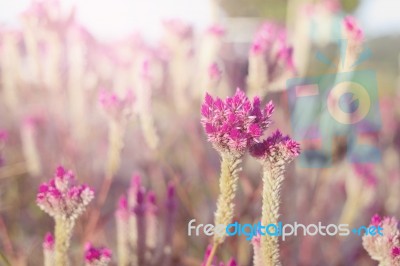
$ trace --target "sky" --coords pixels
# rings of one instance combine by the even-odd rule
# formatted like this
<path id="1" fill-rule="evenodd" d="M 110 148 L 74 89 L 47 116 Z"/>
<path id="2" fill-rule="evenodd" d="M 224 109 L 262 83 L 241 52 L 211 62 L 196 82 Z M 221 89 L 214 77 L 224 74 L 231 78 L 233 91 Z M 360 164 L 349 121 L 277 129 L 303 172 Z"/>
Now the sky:
<path id="1" fill-rule="evenodd" d="M 161 18 L 166 18 L 177 17 L 191 22 L 200 27 L 206 25 L 210 18 L 209 5 L 209 0 L 194 0 L 190 1 L 186 0 L 62 0 L 62 4 L 68 7 L 75 4 L 79 4 L 78 15 L 78 19 L 92 31 L 100 37 L 109 38 L 117 38 L 138 29 L 144 32 L 142 33 L 149 38 L 156 38 L 161 30 L 159 22 Z M 364 30 L 367 37 L 376 37 L 391 34 L 400 34 L 400 0 L 362 0 L 362 3 L 355 14 Z M 29 4 L 30 0 L 0 0 L 0 24 L 17 25 L 18 14 L 25 9 Z"/>

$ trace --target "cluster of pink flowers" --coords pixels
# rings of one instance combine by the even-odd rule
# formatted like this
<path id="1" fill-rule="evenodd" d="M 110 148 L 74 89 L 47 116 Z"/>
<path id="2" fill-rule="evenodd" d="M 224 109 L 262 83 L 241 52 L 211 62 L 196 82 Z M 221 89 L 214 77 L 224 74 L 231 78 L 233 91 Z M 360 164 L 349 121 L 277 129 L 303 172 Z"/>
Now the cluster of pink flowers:
<path id="1" fill-rule="evenodd" d="M 250 154 L 254 157 L 258 159 L 265 160 L 269 160 L 272 162 L 277 162 L 281 161 L 285 162 L 289 162 L 291 161 L 300 154 L 300 148 L 299 144 L 288 136 L 284 136 L 278 129 L 272 135 L 263 141 L 259 143 L 254 144 L 250 149 Z"/>
<path id="2" fill-rule="evenodd" d="M 260 28 L 256 34 L 253 41 L 251 48 L 251 53 L 256 54 L 260 54 L 265 56 L 268 67 L 268 75 L 271 79 L 279 74 L 284 71 L 288 70 L 294 72 L 295 70 L 293 59 L 293 49 L 287 42 L 287 34 L 285 28 L 274 23 L 270 22 L 265 22 Z"/>
<path id="3" fill-rule="evenodd" d="M 54 218 L 58 217 L 66 219 L 75 219 L 84 212 L 85 208 L 94 197 L 94 193 L 92 189 L 85 185 L 72 185 L 74 178 L 72 171 L 67 171 L 61 166 L 57 168 L 54 178 L 47 183 L 43 183 L 39 188 L 37 196 L 37 203 L 41 209 Z"/>
<path id="4" fill-rule="evenodd" d="M 357 22 L 354 17 L 350 16 L 346 16 L 343 22 L 346 37 L 350 40 L 355 42 L 360 43 L 363 41 L 364 37 L 363 31 L 362 30 L 359 26 Z"/>
<path id="5" fill-rule="evenodd" d="M 212 263 L 211 266 L 237 266 L 237 262 L 232 258 L 226 263 L 220 262 L 218 263 L 216 259 L 217 258 L 214 258 Z M 206 250 L 204 256 L 203 261 L 201 265 L 204 266 L 205 266 L 210 255 L 212 250 L 212 245 L 209 245 Z"/>
<path id="6" fill-rule="evenodd" d="M 163 249 L 170 249 L 172 244 L 172 235 L 174 226 L 176 206 L 175 187 L 171 184 L 168 185 L 166 197 L 164 201 L 164 205 L 157 203 L 156 194 L 152 191 L 147 191 L 142 185 L 141 179 L 139 175 L 134 175 L 127 193 L 129 196 L 121 195 L 116 212 L 118 252 L 118 259 L 124 262 L 130 260 L 133 264 L 144 265 L 151 264 L 157 265 L 162 260 L 169 260 L 171 254 L 165 254 L 161 257 L 153 256 L 160 247 L 156 244 L 163 242 Z M 160 233 L 158 229 L 161 222 L 160 213 L 165 213 L 165 228 L 167 228 L 164 238 L 160 240 Z M 129 254 L 137 254 L 131 258 L 128 258 Z"/>
<path id="7" fill-rule="evenodd" d="M 108 265 L 111 260 L 112 253 L 110 249 L 102 247 L 98 248 L 95 247 L 88 243 L 85 248 L 85 261 L 87 266 L 104 266 Z"/>
<path id="8" fill-rule="evenodd" d="M 368 235 L 363 236 L 363 245 L 364 247 L 371 257 L 371 258 L 380 262 L 380 265 L 400 265 L 400 241 L 399 222 L 396 218 L 392 217 L 385 217 L 383 218 L 376 214 L 371 218 L 370 226 L 380 226 L 383 230 L 382 235 L 377 234 L 376 236 Z"/>
<path id="9" fill-rule="evenodd" d="M 243 154 L 252 144 L 257 142 L 271 123 L 270 118 L 274 110 L 274 106 L 271 101 L 262 108 L 259 97 L 255 97 L 252 102 L 248 99 L 244 92 L 238 89 L 233 97 L 229 97 L 224 100 L 217 98 L 215 99 L 207 93 L 205 97 L 205 101 L 202 105 L 201 110 L 202 115 L 201 122 L 208 136 L 208 139 L 219 151 Z"/>
<path id="10" fill-rule="evenodd" d="M 132 104 L 134 99 L 133 94 L 131 90 L 127 90 L 126 94 L 124 97 L 120 97 L 114 92 L 109 91 L 102 89 L 104 90 L 100 90 L 99 99 L 100 104 L 107 114 L 108 115 L 112 118 L 117 120 L 122 118 L 123 115 L 128 114 L 130 113 Z"/>

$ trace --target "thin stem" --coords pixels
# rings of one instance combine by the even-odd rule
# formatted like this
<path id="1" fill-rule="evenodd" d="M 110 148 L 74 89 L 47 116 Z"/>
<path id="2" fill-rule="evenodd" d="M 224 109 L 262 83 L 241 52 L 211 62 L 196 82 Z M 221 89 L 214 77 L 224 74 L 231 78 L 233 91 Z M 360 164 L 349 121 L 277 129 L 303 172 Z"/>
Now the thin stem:
<path id="1" fill-rule="evenodd" d="M 67 254 L 73 226 L 75 224 L 69 219 L 63 218 L 58 216 L 55 220 L 55 265 L 58 266 L 67 266 L 68 264 L 68 254 Z"/>
<path id="2" fill-rule="evenodd" d="M 207 260 L 206 265 L 207 266 L 211 266 L 212 261 L 215 255 L 218 248 L 218 244 L 214 244 L 212 248 L 211 252 Z"/>

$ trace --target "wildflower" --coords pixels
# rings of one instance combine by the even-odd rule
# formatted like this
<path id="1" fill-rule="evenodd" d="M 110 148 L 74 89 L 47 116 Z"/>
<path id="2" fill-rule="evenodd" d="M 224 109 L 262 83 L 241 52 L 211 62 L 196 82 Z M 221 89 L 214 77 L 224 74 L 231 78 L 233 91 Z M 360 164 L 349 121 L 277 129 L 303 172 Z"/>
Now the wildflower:
<path id="1" fill-rule="evenodd" d="M 379 265 L 399 265 L 400 261 L 400 243 L 399 239 L 400 237 L 400 233 L 398 228 L 399 222 L 395 217 L 385 217 L 383 218 L 376 214 L 371 218 L 370 226 L 379 226 L 383 228 L 382 235 L 378 234 L 374 235 L 364 235 L 362 238 L 362 242 L 363 246 L 368 253 L 371 257 L 373 259 L 379 262 Z"/>
<path id="2" fill-rule="evenodd" d="M 87 266 L 106 266 L 110 263 L 112 254 L 111 250 L 107 248 L 101 247 L 102 248 L 97 248 L 93 247 L 90 243 L 87 243 L 85 249 L 85 262 Z"/>
<path id="3" fill-rule="evenodd" d="M 221 153 L 229 153 L 238 156 L 243 155 L 249 147 L 259 139 L 271 123 L 270 118 L 274 109 L 272 102 L 270 102 L 262 109 L 260 99 L 256 96 L 251 103 L 242 90 L 238 89 L 233 97 L 229 97 L 224 101 L 219 98 L 214 99 L 211 95 L 207 94 L 201 108 L 202 117 L 201 121 L 209 140 L 213 145 L 215 149 Z"/>
<path id="4" fill-rule="evenodd" d="M 45 236 L 43 243 L 44 261 L 44 265 L 47 266 L 53 266 L 54 264 L 54 248 L 55 240 L 53 236 L 49 231 Z"/>
<path id="5" fill-rule="evenodd" d="M 55 265 L 68 265 L 68 258 L 67 253 L 72 232 L 76 219 L 85 211 L 86 207 L 94 197 L 94 193 L 92 189 L 85 185 L 74 185 L 72 184 L 75 178 L 73 173 L 60 166 L 57 169 L 54 178 L 47 183 L 43 183 L 39 188 L 39 191 L 37 195 L 37 203 L 40 208 L 55 219 Z"/>
<path id="6" fill-rule="evenodd" d="M 259 160 L 263 167 L 263 192 L 262 215 L 261 222 L 263 225 L 274 224 L 278 224 L 281 187 L 284 177 L 285 165 L 292 161 L 296 157 L 300 154 L 300 149 L 299 144 L 287 136 L 283 136 L 281 132 L 278 130 L 262 142 L 254 144 L 250 149 L 250 154 Z M 261 239 L 261 249 L 263 265 L 275 265 L 279 264 L 279 258 L 278 237 L 264 236 Z"/>
<path id="7" fill-rule="evenodd" d="M 217 98 L 215 99 L 207 93 L 201 108 L 202 117 L 201 121 L 209 140 L 222 157 L 220 181 L 220 194 L 217 201 L 217 207 L 214 224 L 218 224 L 228 225 L 233 218 L 234 206 L 233 200 L 235 196 L 240 168 L 241 158 L 251 145 L 258 142 L 263 133 L 270 124 L 270 118 L 274 109 L 272 102 L 268 103 L 264 108 L 261 108 L 260 98 L 256 97 L 251 102 L 241 90 L 237 89 L 235 95 L 224 100 Z M 213 257 L 219 244 L 223 243 L 226 235 L 214 234 L 214 246 L 206 266 L 210 266 Z"/>
<path id="8" fill-rule="evenodd" d="M 102 89 L 103 90 L 100 90 L 99 98 L 99 102 L 101 106 L 110 118 L 117 120 L 123 119 L 123 116 L 129 114 L 131 110 L 131 106 L 133 102 L 133 96 L 132 91 L 128 90 L 125 96 L 123 97 L 118 96 L 116 93 Z"/>
<path id="9" fill-rule="evenodd" d="M 268 89 L 279 89 L 290 75 L 292 75 L 296 72 L 293 60 L 293 48 L 287 43 L 286 30 L 282 27 L 270 22 L 266 22 L 261 27 L 256 34 L 250 49 L 249 56 L 249 65 L 247 81 L 248 89 L 251 94 L 256 94 L 262 97 L 264 97 Z"/>
<path id="10" fill-rule="evenodd" d="M 339 70 L 343 71 L 347 71 L 351 69 L 354 65 L 362 49 L 362 45 L 364 40 L 364 35 L 362 30 L 359 26 L 357 22 L 354 17 L 348 16 L 343 19 L 343 36 L 347 41 L 345 48 L 345 53 L 342 59 L 343 61 L 341 65 Z"/>

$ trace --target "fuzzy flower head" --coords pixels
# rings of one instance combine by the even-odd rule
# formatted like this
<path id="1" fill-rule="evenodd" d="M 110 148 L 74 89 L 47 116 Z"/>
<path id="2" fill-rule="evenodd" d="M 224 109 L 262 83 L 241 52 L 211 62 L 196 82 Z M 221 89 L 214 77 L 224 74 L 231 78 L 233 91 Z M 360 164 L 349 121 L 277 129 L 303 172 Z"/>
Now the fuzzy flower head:
<path id="1" fill-rule="evenodd" d="M 127 91 L 125 96 L 123 97 L 118 96 L 116 93 L 110 91 L 104 90 L 100 90 L 99 98 L 99 102 L 102 108 L 110 118 L 117 120 L 122 119 L 125 115 L 129 115 L 131 111 L 131 107 L 134 99 L 132 91 L 130 90 Z"/>
<path id="2" fill-rule="evenodd" d="M 374 236 L 370 235 L 364 235 L 362 239 L 364 248 L 368 252 L 372 259 L 379 261 L 383 265 L 399 265 L 400 261 L 400 242 L 399 240 L 400 236 L 399 227 L 398 229 L 399 223 L 397 219 L 393 217 L 385 217 L 383 218 L 376 214 L 372 217 L 371 221 L 370 226 L 380 227 L 383 228 L 382 235 L 378 234 Z"/>
<path id="3" fill-rule="evenodd" d="M 288 44 L 287 39 L 287 34 L 285 28 L 274 23 L 269 22 L 265 22 L 260 28 L 257 32 L 254 38 L 250 51 L 250 55 L 257 55 L 265 57 L 266 62 L 268 65 L 268 76 L 270 80 L 274 80 L 284 72 L 295 72 L 295 68 L 293 60 L 293 51 L 292 47 Z"/>
<path id="4" fill-rule="evenodd" d="M 72 171 L 67 171 L 61 166 L 57 168 L 54 178 L 47 183 L 43 183 L 39 188 L 37 196 L 37 203 L 40 208 L 54 218 L 59 217 L 73 220 L 75 219 L 84 212 L 86 207 L 94 197 L 94 193 L 92 189 L 85 185 L 73 185 L 74 180 L 75 178 Z"/>
<path id="5" fill-rule="evenodd" d="M 350 47 L 351 46 L 360 46 L 362 43 L 364 39 L 364 35 L 362 30 L 359 26 L 357 22 L 354 17 L 350 16 L 346 16 L 343 21 L 343 25 L 344 35 L 346 39 L 348 39 Z"/>
<path id="6" fill-rule="evenodd" d="M 263 161 L 267 161 L 273 163 L 282 162 L 287 163 L 291 161 L 300 154 L 300 148 L 299 144 L 288 136 L 284 136 L 278 129 L 272 135 L 262 142 L 253 144 L 250 150 L 250 154 L 254 157 L 258 159 Z"/>
<path id="7" fill-rule="evenodd" d="M 222 71 L 217 63 L 213 63 L 209 66 L 208 70 L 208 74 L 210 79 L 213 80 L 218 81 L 220 80 L 222 75 Z"/>
<path id="8" fill-rule="evenodd" d="M 54 246 L 55 240 L 53 235 L 49 232 L 45 235 L 43 243 L 43 249 L 46 250 L 52 251 L 54 250 Z"/>
<path id="9" fill-rule="evenodd" d="M 218 98 L 214 99 L 210 94 L 206 94 L 204 103 L 202 105 L 201 110 L 202 116 L 201 121 L 209 140 L 219 152 L 227 152 L 239 155 L 243 155 L 248 148 L 260 138 L 271 123 L 270 118 L 274 110 L 274 106 L 271 101 L 262 109 L 260 99 L 256 96 L 251 103 L 242 90 L 238 89 L 233 97 L 229 97 L 224 100 Z"/>
<path id="10" fill-rule="evenodd" d="M 91 266 L 107 266 L 110 262 L 111 261 L 112 253 L 110 249 L 102 247 L 101 248 L 97 248 L 93 247 L 90 243 L 87 243 L 85 249 L 85 259 L 86 265 Z"/>

